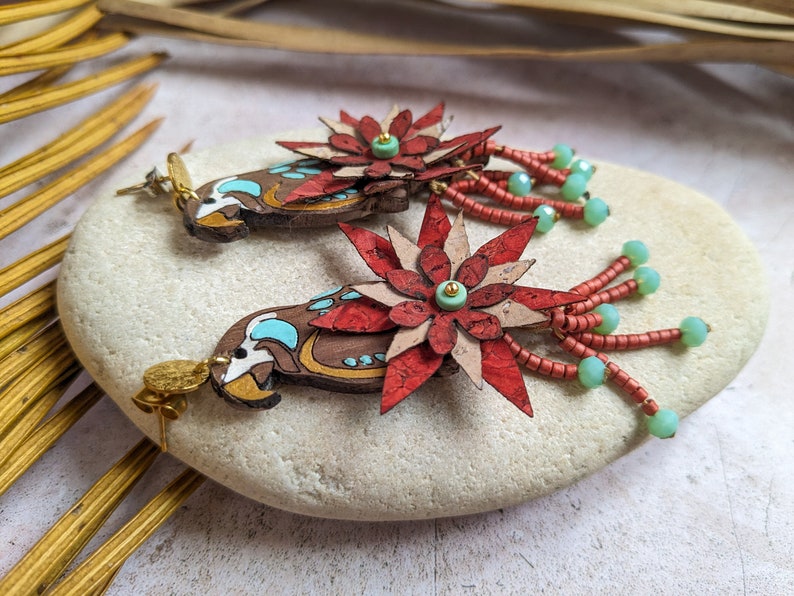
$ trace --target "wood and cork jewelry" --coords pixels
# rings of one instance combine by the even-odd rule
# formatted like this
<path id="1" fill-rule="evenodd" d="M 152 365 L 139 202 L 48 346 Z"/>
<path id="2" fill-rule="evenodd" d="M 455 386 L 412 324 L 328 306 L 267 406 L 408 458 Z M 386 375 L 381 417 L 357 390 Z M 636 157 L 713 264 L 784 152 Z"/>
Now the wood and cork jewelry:
<path id="1" fill-rule="evenodd" d="M 416 244 L 390 226 L 387 239 L 365 229 L 343 223 L 339 226 L 379 281 L 339 286 L 317 294 L 304 304 L 263 309 L 240 319 L 222 336 L 213 354 L 204 361 L 169 361 L 152 366 L 144 375 L 144 389 L 133 399 L 141 409 L 160 415 L 162 444 L 165 449 L 165 419 L 177 419 L 187 406 L 185 395 L 209 381 L 219 396 L 234 406 L 254 410 L 270 409 L 280 403 L 279 385 L 293 383 L 346 393 L 381 392 L 381 413 L 388 412 L 432 377 L 464 372 L 479 389 L 486 382 L 528 416 L 534 414 L 519 365 L 552 379 L 577 379 L 588 389 L 609 381 L 628 395 L 646 416 L 649 433 L 662 438 L 674 436 L 679 419 L 673 410 L 661 409 L 642 386 L 603 352 L 615 350 L 636 349 L 677 342 L 693 348 L 704 342 L 709 327 L 697 317 L 686 317 L 679 327 L 637 334 L 614 335 L 619 319 L 613 303 L 635 294 L 646 295 L 657 291 L 661 276 L 645 265 L 649 253 L 643 242 L 627 241 L 620 256 L 602 272 L 567 291 L 516 285 L 535 261 L 519 259 L 540 222 L 536 216 L 518 224 L 471 252 L 461 213 L 451 224 L 436 194 L 429 198 Z M 579 362 L 567 363 L 540 356 L 514 338 L 511 329 L 551 335 L 562 349 Z M 623 272 L 636 267 L 632 278 L 610 286 Z"/>
<path id="2" fill-rule="evenodd" d="M 380 123 L 368 115 L 358 120 L 342 110 L 339 120 L 319 118 L 331 130 L 326 142 L 280 141 L 280 145 L 303 156 L 296 160 L 271 165 L 264 169 L 225 177 L 195 187 L 181 158 L 175 153 L 168 156 L 168 176 L 152 170 L 145 183 L 118 192 L 122 194 L 143 190 L 156 194 L 169 191 L 190 235 L 209 242 L 228 242 L 245 238 L 251 229 L 268 226 L 313 227 L 354 220 L 372 213 L 392 213 L 407 210 L 409 198 L 427 191 L 446 200 L 475 218 L 510 226 L 538 216 L 538 231 L 547 232 L 559 218 L 581 219 L 594 226 L 604 221 L 610 212 L 604 200 L 590 196 L 585 188 L 595 169 L 589 162 L 576 158 L 568 145 L 556 145 L 553 150 L 542 152 L 523 151 L 500 145 L 491 139 L 500 127 L 442 140 L 447 125 L 442 103 L 415 120 L 410 110 L 393 109 Z M 484 169 L 491 157 L 502 158 L 523 168 L 517 172 Z M 530 196 L 533 187 L 556 188 L 551 196 Z"/>

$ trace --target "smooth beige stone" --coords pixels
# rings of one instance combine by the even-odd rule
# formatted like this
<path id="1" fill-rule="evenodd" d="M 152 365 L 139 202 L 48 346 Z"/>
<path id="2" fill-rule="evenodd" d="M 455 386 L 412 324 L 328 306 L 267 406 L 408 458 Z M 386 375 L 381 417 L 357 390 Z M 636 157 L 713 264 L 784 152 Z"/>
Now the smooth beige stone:
<path id="1" fill-rule="evenodd" d="M 536 415 L 531 420 L 489 387 L 478 392 L 462 372 L 450 378 L 434 379 L 383 417 L 379 413 L 379 396 L 336 394 L 305 387 L 283 386 L 283 402 L 273 410 L 255 413 L 232 410 L 207 387 L 190 396 L 188 412 L 168 426 L 169 449 L 176 457 L 230 488 L 270 505 L 309 515 L 360 520 L 412 519 L 473 513 L 512 505 L 570 484 L 625 454 L 647 438 L 643 414 L 611 385 L 588 391 L 577 384 L 524 374 Z M 205 359 L 227 328 L 246 314 L 265 307 L 300 303 L 329 287 L 376 279 L 336 227 L 311 231 L 265 230 L 230 245 L 209 245 L 186 236 L 169 200 L 114 196 L 114 188 L 137 182 L 144 172 L 129 172 L 97 199 L 77 227 L 60 273 L 59 302 L 64 328 L 82 363 L 136 425 L 158 441 L 158 419 L 139 411 L 131 401 L 148 366 L 167 359 Z M 697 349 L 669 346 L 613 355 L 615 361 L 642 383 L 660 404 L 686 416 L 727 385 L 754 351 L 765 325 L 769 299 L 763 267 L 753 246 L 720 206 L 696 192 L 650 174 L 601 163 L 589 189 L 609 202 L 613 215 L 596 230 L 581 222 L 560 221 L 551 233 L 534 237 L 523 257 L 538 259 L 519 284 L 567 289 L 600 271 L 619 254 L 624 240 L 641 239 L 651 248 L 650 265 L 661 273 L 662 285 L 657 294 L 620 303 L 622 333 L 677 326 L 686 315 L 700 315 L 713 329 L 705 344 Z M 292 157 L 265 138 L 184 157 L 196 183 L 260 168 Z M 418 232 L 425 203 L 418 198 L 407 213 L 373 217 L 361 224 L 385 236 L 388 223 L 413 240 Z M 568 361 L 548 335 L 520 334 L 533 351 Z M 501 228 L 466 218 L 472 248 L 500 233 Z M 306 138 L 303 133 L 277 137 Z M 684 419 L 678 433 L 688 432 Z"/>

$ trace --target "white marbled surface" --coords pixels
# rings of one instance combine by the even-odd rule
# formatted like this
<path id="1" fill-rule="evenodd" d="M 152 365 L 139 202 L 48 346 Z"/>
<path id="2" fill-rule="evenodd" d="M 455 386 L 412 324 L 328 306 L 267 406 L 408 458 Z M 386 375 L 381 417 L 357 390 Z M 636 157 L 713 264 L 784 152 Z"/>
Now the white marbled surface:
<path id="1" fill-rule="evenodd" d="M 344 108 L 355 114 L 385 111 L 392 103 L 427 106 L 442 97 L 463 127 L 475 129 L 502 122 L 501 138 L 517 146 L 546 147 L 561 139 L 573 143 L 582 154 L 660 174 L 711 196 L 728 211 L 759 250 L 766 267 L 772 294 L 770 321 L 758 352 L 721 394 L 687 418 L 675 441 L 653 441 L 573 486 L 533 501 L 492 513 L 417 522 L 362 523 L 315 519 L 263 506 L 207 482 L 165 526 L 126 563 L 110 594 L 168 593 L 371 593 L 508 594 L 534 590 L 561 593 L 787 593 L 792 586 L 794 417 L 786 359 L 794 347 L 791 336 L 793 258 L 791 176 L 794 153 L 794 83 L 779 75 L 748 65 L 590 65 L 462 59 L 334 57 L 214 47 L 143 38 L 121 54 L 167 48 L 173 59 L 146 79 L 160 82 L 159 92 L 138 123 L 160 115 L 168 116 L 159 132 L 123 166 L 142 171 L 191 140 L 197 150 L 242 137 L 313 126 L 316 116 Z M 141 433 L 106 399 L 0 499 L 0 573 L 8 569 L 110 464 L 139 439 Z M 99 96 L 0 128 L 0 162 L 5 163 L 37 147 L 119 92 L 111 89 Z M 110 178 L 110 173 L 2 243 L 1 267 L 64 233 Z M 181 466 L 164 457 L 96 539 L 102 540 L 166 482 Z M 522 38 L 524 22 L 504 20 L 497 31 L 485 22 L 470 33 L 497 40 Z M 411 11 L 390 17 L 388 26 L 428 35 L 428 26 Z M 364 2 L 343 16 L 362 26 L 379 15 Z M 466 20 L 455 16 L 439 34 L 451 37 Z M 611 35 L 580 32 L 607 43 Z"/>

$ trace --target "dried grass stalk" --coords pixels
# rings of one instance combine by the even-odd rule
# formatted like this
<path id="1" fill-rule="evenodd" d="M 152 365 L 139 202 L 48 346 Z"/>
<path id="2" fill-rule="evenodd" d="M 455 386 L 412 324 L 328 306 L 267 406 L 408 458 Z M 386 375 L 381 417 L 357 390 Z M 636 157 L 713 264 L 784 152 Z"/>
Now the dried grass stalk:
<path id="1" fill-rule="evenodd" d="M 43 90 L 33 96 L 26 96 L 8 101 L 0 105 L 0 124 L 37 113 L 78 99 L 129 79 L 148 71 L 160 64 L 167 56 L 162 53 L 156 53 L 130 60 L 79 80 Z"/>
<path id="2" fill-rule="evenodd" d="M 127 124 L 140 112 L 153 95 L 156 88 L 154 85 L 139 85 L 84 120 L 52 142 L 0 169 L 0 198 L 22 188 L 28 184 L 45 176 L 85 155 L 106 141 Z"/>
<path id="3" fill-rule="evenodd" d="M 59 583 L 52 588 L 51 596 L 81 596 L 87 593 L 92 593 L 109 583 L 129 556 L 155 532 L 205 480 L 204 476 L 193 470 L 186 470 L 146 505 L 143 509 Z"/>
<path id="4" fill-rule="evenodd" d="M 70 508 L 0 582 L 0 594 L 15 594 L 42 593 L 55 581 L 94 535 L 152 464 L 159 452 L 158 448 L 145 438 L 122 458 Z"/>
<path id="5" fill-rule="evenodd" d="M 9 332 L 2 330 L 2 338 L 0 338 L 0 359 L 4 359 L 27 344 L 30 340 L 43 330 L 54 320 L 55 312 L 54 310 L 50 313 L 31 320 L 25 323 L 20 327 Z M 0 388 L 6 382 L 0 378 Z"/>
<path id="6" fill-rule="evenodd" d="M 17 230 L 58 202 L 62 200 L 129 154 L 153 133 L 163 120 L 159 119 L 150 123 L 100 154 L 86 161 L 36 192 L 18 201 L 0 213 L 0 239 Z M 0 271 L 0 284 L 4 276 Z"/>
<path id="7" fill-rule="evenodd" d="M 0 47 L 0 56 L 17 55 L 47 50 L 60 46 L 85 33 L 100 21 L 102 14 L 93 4 L 68 19 L 47 30 L 11 44 Z"/>
<path id="8" fill-rule="evenodd" d="M 1 94 L 0 95 L 0 104 L 2 104 L 22 97 L 34 95 L 49 87 L 72 69 L 73 65 L 63 65 L 49 70 Z"/>
<path id="9" fill-rule="evenodd" d="M 46 356 L 66 345 L 66 339 L 59 325 L 53 325 L 7 356 L 0 361 L 0 390 L 4 389 L 13 381 L 35 366 Z"/>
<path id="10" fill-rule="evenodd" d="M 69 240 L 69 234 L 33 252 L 16 262 L 0 270 L 0 297 L 29 281 L 39 274 L 60 262 Z"/>
<path id="11" fill-rule="evenodd" d="M 0 440 L 0 495 L 20 477 L 51 445 L 43 443 L 39 438 L 25 447 L 32 447 L 35 443 L 36 449 L 27 448 L 20 450 L 20 448 L 35 431 L 36 426 L 44 419 L 72 384 L 79 373 L 66 377 L 53 386 L 20 417 L 14 427 L 9 430 Z"/>
<path id="12" fill-rule="evenodd" d="M 123 33 L 115 33 L 106 36 L 77 43 L 53 50 L 13 55 L 0 56 L 0 76 L 3 76 L 51 68 L 75 63 L 79 61 L 92 59 L 114 51 L 124 46 L 128 41 L 128 36 Z"/>
<path id="13" fill-rule="evenodd" d="M 4 25 L 35 18 L 72 9 L 88 3 L 91 0 L 31 0 L 26 2 L 21 2 L 0 6 L 0 25 Z"/>

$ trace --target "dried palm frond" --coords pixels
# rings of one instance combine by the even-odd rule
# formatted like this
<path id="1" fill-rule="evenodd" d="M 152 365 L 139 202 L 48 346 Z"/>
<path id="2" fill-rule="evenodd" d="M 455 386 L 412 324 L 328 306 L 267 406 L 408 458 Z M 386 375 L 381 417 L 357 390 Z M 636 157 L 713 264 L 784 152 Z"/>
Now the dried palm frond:
<path id="1" fill-rule="evenodd" d="M 485 4 L 513 11 L 519 16 L 558 21 L 574 20 L 576 24 L 613 29 L 626 23 L 667 27 L 685 36 L 683 41 L 664 43 L 630 43 L 605 46 L 563 48 L 526 45 L 496 45 L 477 43 L 451 43 L 320 27 L 289 25 L 223 16 L 204 9 L 157 6 L 135 0 L 100 0 L 99 7 L 110 15 L 103 26 L 131 32 L 169 36 L 206 42 L 259 47 L 301 52 L 377 55 L 453 55 L 477 57 L 593 61 L 662 61 L 681 62 L 700 61 L 755 62 L 773 67 L 789 68 L 794 59 L 794 5 L 761 0 L 744 5 L 724 1 L 686 0 L 674 3 L 657 0 L 561 0 L 486 0 Z M 449 10 L 466 10 L 457 4 Z"/>

